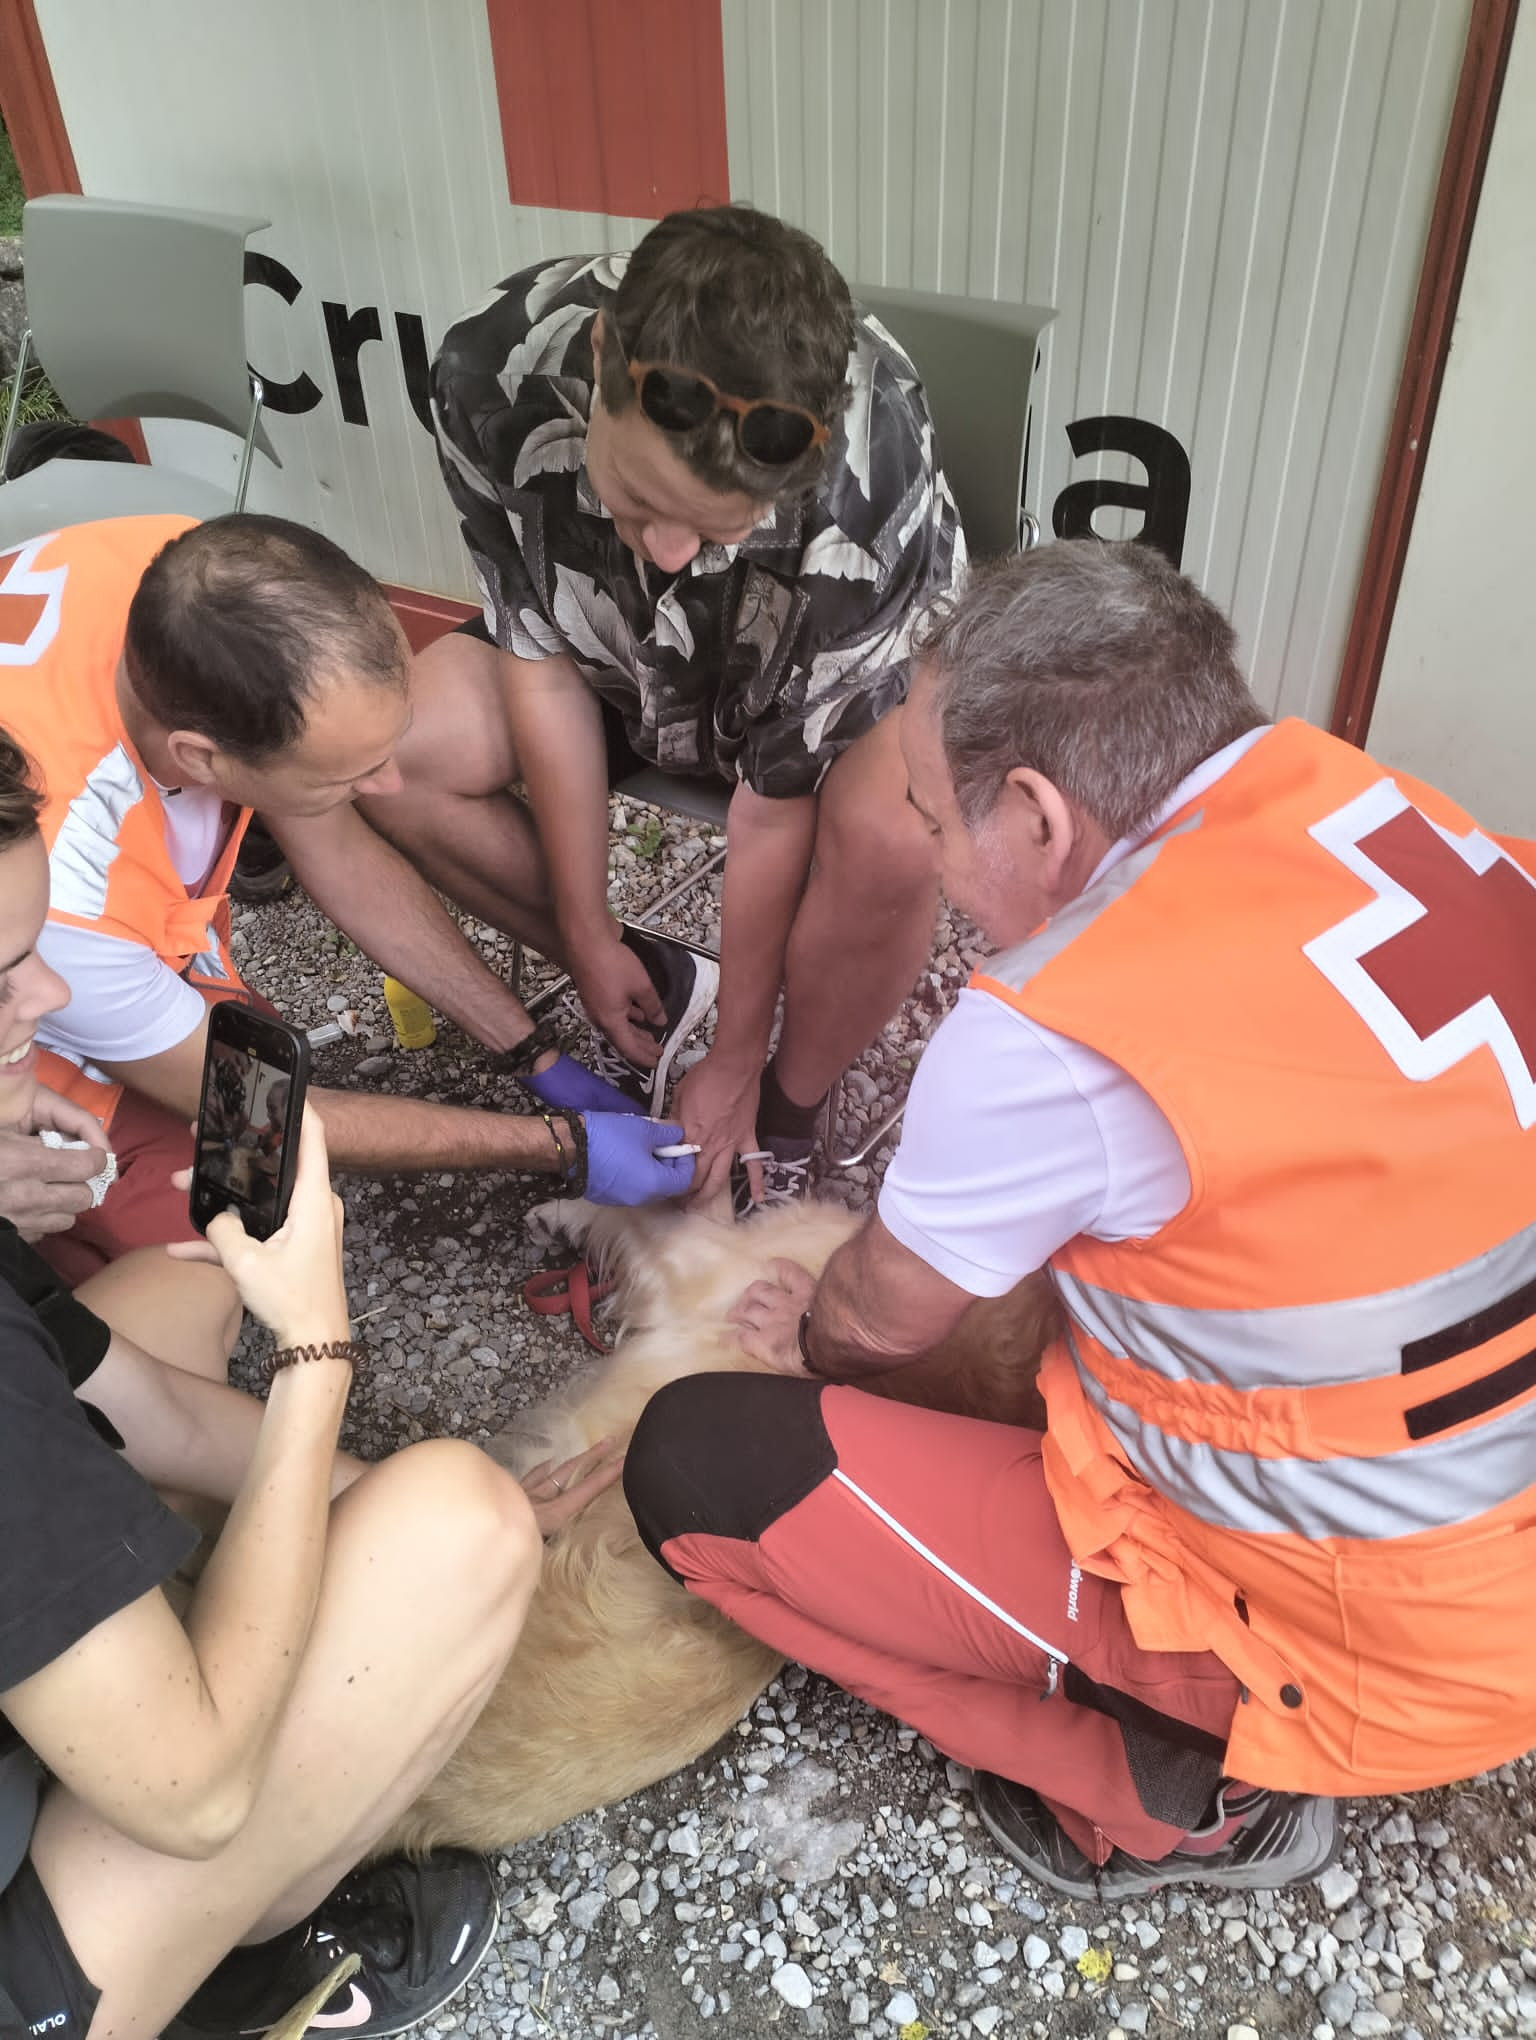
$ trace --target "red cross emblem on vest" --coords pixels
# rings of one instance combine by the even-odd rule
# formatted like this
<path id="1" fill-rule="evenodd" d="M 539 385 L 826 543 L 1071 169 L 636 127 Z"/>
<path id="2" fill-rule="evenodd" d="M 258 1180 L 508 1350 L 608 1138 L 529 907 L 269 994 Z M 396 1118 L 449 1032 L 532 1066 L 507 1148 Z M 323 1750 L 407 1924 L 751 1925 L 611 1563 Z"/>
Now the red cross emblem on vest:
<path id="1" fill-rule="evenodd" d="M 1420 1082 L 1441 1074 L 1480 1048 L 1493 1053 L 1522 1128 L 1536 1124 L 1536 882 L 1486 835 L 1475 829 L 1459 839 L 1441 830 L 1410 804 L 1391 780 L 1384 780 L 1311 829 L 1311 836 L 1371 887 L 1372 900 L 1305 946 L 1305 952 L 1372 1030 L 1404 1075 Z"/>
<path id="2" fill-rule="evenodd" d="M 68 571 L 66 566 L 36 572 L 32 565 L 38 553 L 50 543 L 54 534 L 48 534 L 21 547 L 0 553 L 0 667 L 34 665 L 51 644 L 59 626 L 63 590 Z"/>

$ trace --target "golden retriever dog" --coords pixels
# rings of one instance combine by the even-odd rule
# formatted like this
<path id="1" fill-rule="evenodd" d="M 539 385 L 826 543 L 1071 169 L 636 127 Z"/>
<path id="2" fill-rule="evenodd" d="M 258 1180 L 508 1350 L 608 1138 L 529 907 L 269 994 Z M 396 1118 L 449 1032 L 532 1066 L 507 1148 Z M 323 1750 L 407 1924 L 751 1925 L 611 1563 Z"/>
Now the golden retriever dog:
<path id="1" fill-rule="evenodd" d="M 646 1552 L 617 1484 L 547 1543 L 540 1583 L 513 1661 L 465 1742 L 383 1845 L 419 1851 L 451 1843 L 489 1851 L 546 1831 L 583 1812 L 618 1800 L 695 1760 L 727 1731 L 779 1669 L 779 1657 L 682 1589 Z M 574 1203 L 547 1205 L 532 1216 L 546 1230 L 582 1247 L 595 1271 L 617 1283 L 610 1314 L 619 1331 L 613 1353 L 531 1412 L 490 1449 L 519 1474 L 545 1458 L 568 1458 L 605 1437 L 626 1441 L 652 1393 L 684 1373 L 753 1369 L 726 1317 L 743 1290 L 785 1256 L 818 1273 L 861 1221 L 840 1206 L 813 1203 L 767 1210 L 742 1227 L 668 1206 L 626 1211 Z M 1045 1280 L 1033 1277 L 1005 1298 L 972 1305 L 951 1337 L 920 1361 L 868 1384 L 873 1390 L 921 1405 L 1023 1424 L 1044 1421 L 1034 1384 L 1038 1358 L 1060 1320 Z"/>

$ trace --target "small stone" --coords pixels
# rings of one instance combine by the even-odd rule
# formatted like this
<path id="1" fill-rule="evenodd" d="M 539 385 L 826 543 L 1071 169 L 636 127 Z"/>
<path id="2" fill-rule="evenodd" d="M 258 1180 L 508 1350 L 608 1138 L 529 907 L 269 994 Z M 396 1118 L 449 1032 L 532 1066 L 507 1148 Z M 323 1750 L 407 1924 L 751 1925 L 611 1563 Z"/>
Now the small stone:
<path id="1" fill-rule="evenodd" d="M 623 1861 L 614 1866 L 607 1874 L 605 1882 L 609 1895 L 619 1899 L 632 1891 L 640 1881 L 639 1871 L 631 1862 Z"/>
<path id="2" fill-rule="evenodd" d="M 1464 1959 L 1462 1952 L 1456 1944 L 1447 1942 L 1439 1947 L 1434 1958 L 1437 1971 L 1443 1976 L 1455 1974 L 1463 1967 Z"/>
<path id="3" fill-rule="evenodd" d="M 1126 2003 L 1122 2006 L 1119 2023 L 1125 2034 L 1130 2035 L 1146 2034 L 1150 2017 L 1150 2007 L 1145 2001 L 1135 2000 Z"/>
<path id="4" fill-rule="evenodd" d="M 1337 2027 L 1347 2024 L 1358 2008 L 1359 2000 L 1353 1987 L 1345 1981 L 1330 1983 L 1320 1994 L 1318 2000 L 1319 2011 Z"/>
<path id="5" fill-rule="evenodd" d="M 604 1973 L 599 1979 L 596 1988 L 596 1994 L 600 2002 L 606 2004 L 614 2004 L 618 2002 L 621 1994 L 619 1984 L 610 1974 Z"/>
<path id="6" fill-rule="evenodd" d="M 608 1901 L 605 1892 L 590 1892 L 580 1895 L 572 1900 L 567 1910 L 571 1923 L 578 1931 L 590 1932 L 596 1924 Z"/>
<path id="7" fill-rule="evenodd" d="M 971 2023 L 973 2031 L 982 2036 L 982 2040 L 987 2040 L 998 2024 L 1002 2016 L 1000 2008 L 988 2005 L 979 2008 L 971 2013 Z"/>
<path id="8" fill-rule="evenodd" d="M 1246 2023 L 1238 2023 L 1227 2027 L 1226 2040 L 1259 2040 L 1259 2036 L 1255 2028 Z"/>
<path id="9" fill-rule="evenodd" d="M 803 1968 L 797 1963 L 786 1963 L 774 1971 L 771 1978 L 772 1987 L 787 2002 L 798 2009 L 807 2009 L 813 2004 L 814 1990 L 810 1979 Z"/>
<path id="10" fill-rule="evenodd" d="M 361 1077 L 371 1077 L 381 1075 L 393 1068 L 393 1059 L 390 1055 L 378 1054 L 367 1056 L 354 1065 L 350 1074 Z"/>
<path id="11" fill-rule="evenodd" d="M 1031 1934 L 1024 1941 L 1022 1951 L 1026 1966 L 1032 1973 L 1041 1970 L 1050 1959 L 1051 1951 L 1049 1944 L 1040 1936 Z"/>
<path id="12" fill-rule="evenodd" d="M 1331 1912 L 1337 1912 L 1350 1903 L 1357 1895 L 1359 1888 L 1359 1878 L 1336 1863 L 1330 1866 L 1316 1882 L 1315 1888 L 1325 1907 Z"/>
<path id="13" fill-rule="evenodd" d="M 701 1843 L 697 1827 L 690 1825 L 675 1828 L 668 1834 L 667 1847 L 671 1853 L 688 1858 L 697 1858 L 701 1853 Z"/>
<path id="14" fill-rule="evenodd" d="M 899 2029 L 915 2022 L 918 2016 L 918 2008 L 915 1998 L 907 1991 L 896 1991 L 887 2003 L 884 2013 L 885 2018 Z"/>
<path id="15" fill-rule="evenodd" d="M 855 1991 L 849 1999 L 847 2008 L 850 2025 L 857 2027 L 863 2027 L 869 2025 L 871 2009 L 868 1995 L 861 1991 Z"/>
<path id="16" fill-rule="evenodd" d="M 542 1889 L 519 1909 L 519 1916 L 532 1935 L 542 1936 L 553 1926 L 558 1915 L 559 1902 L 555 1893 Z"/>
<path id="17" fill-rule="evenodd" d="M 1384 2040 L 1392 2031 L 1393 2021 L 1387 2014 L 1374 2007 L 1364 2007 L 1356 2012 L 1350 2022 L 1349 2031 L 1355 2040 Z"/>

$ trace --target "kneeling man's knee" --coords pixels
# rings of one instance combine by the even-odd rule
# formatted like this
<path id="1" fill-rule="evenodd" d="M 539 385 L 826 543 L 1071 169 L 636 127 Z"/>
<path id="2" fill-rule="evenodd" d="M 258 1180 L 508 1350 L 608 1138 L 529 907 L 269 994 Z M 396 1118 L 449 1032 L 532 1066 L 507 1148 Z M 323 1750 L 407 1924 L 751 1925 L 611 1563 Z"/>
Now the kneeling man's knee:
<path id="1" fill-rule="evenodd" d="M 832 1473 L 837 1460 L 820 1414 L 821 1383 L 773 1375 L 710 1373 L 681 1378 L 660 1390 L 644 1409 L 625 1458 L 624 1490 L 642 1538 L 656 1559 L 681 1579 L 684 1575 L 666 1548 L 675 1539 L 698 1535 L 753 1541 Z"/>

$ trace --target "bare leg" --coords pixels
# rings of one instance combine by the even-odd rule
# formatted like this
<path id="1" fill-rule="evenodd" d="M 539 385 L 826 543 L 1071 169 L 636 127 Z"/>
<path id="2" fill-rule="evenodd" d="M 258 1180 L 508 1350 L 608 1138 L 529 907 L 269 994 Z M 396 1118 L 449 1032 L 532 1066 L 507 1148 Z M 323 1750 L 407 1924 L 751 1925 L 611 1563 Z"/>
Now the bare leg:
<path id="1" fill-rule="evenodd" d="M 103 1992 L 89 2040 L 150 2040 L 236 1942 L 262 1940 L 303 1918 L 371 1847 L 451 1754 L 485 1703 L 516 1642 L 538 1573 L 541 1546 L 523 1490 L 485 1455 L 458 1442 L 437 1441 L 405 1450 L 371 1470 L 334 1504 L 321 1596 L 304 1661 L 256 1807 L 236 1840 L 209 1861 L 188 1861 L 149 1852 L 108 1827 L 59 1785 L 49 1790 L 34 1836 L 32 1859 L 81 1967 Z"/>
<path id="2" fill-rule="evenodd" d="M 364 816 L 450 900 L 550 957 L 559 954 L 543 853 L 528 810 L 507 790 L 518 775 L 504 703 L 504 654 L 480 640 L 450 632 L 416 657 L 412 679 L 413 722 L 396 758 L 406 783 L 400 794 L 357 802 Z"/>
<path id="3" fill-rule="evenodd" d="M 820 1098 L 898 1009 L 930 953 L 938 895 L 937 859 L 926 832 L 906 798 L 906 773 L 897 738 L 899 709 L 850 747 L 830 770 L 820 793 L 812 873 L 790 933 L 786 962 L 784 1022 L 775 1061 L 777 1079 L 788 1099 L 805 1106 Z"/>
<path id="4" fill-rule="evenodd" d="M 219 1266 L 175 1260 L 158 1247 L 127 1253 L 76 1287 L 76 1297 L 113 1329 L 169 1365 L 222 1382 L 227 1378 L 229 1356 L 241 1328 L 243 1310 L 233 1284 Z"/>

